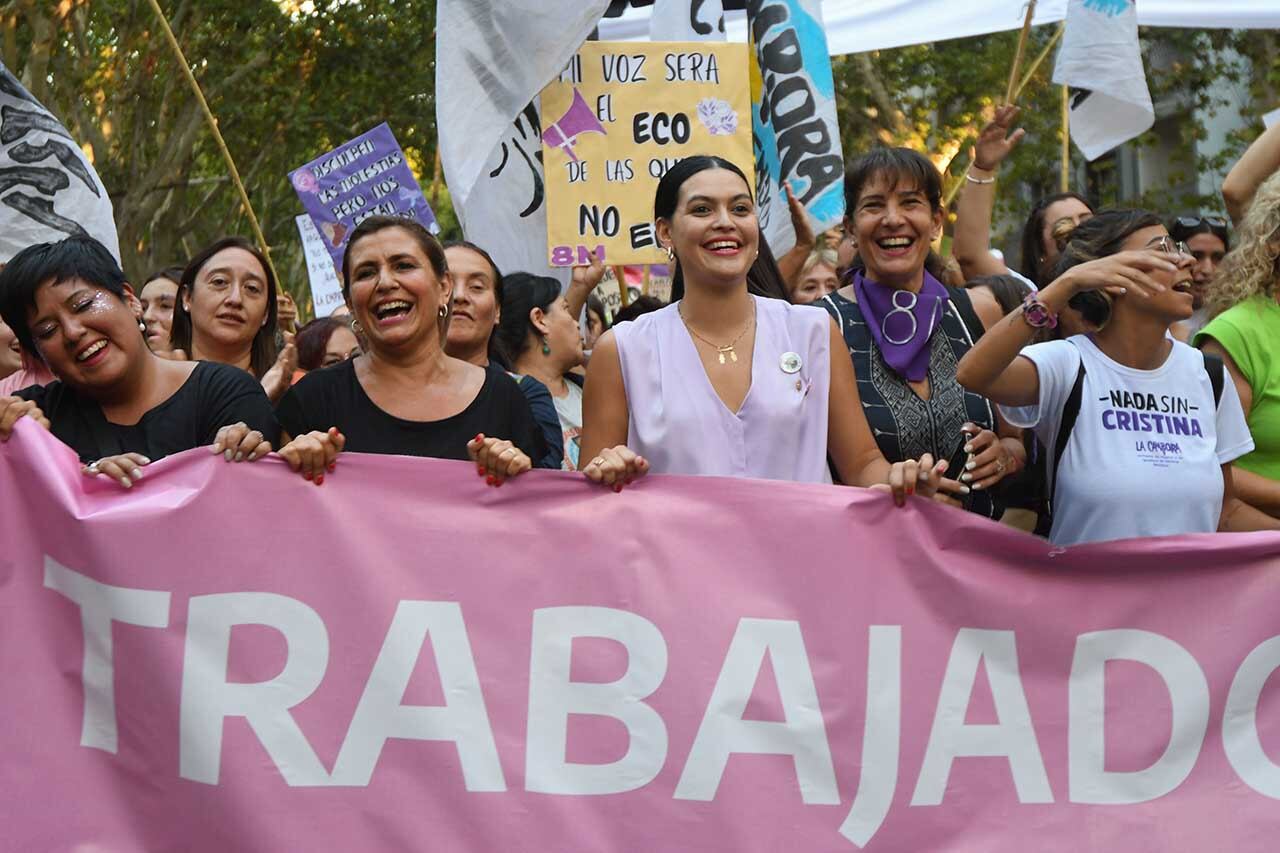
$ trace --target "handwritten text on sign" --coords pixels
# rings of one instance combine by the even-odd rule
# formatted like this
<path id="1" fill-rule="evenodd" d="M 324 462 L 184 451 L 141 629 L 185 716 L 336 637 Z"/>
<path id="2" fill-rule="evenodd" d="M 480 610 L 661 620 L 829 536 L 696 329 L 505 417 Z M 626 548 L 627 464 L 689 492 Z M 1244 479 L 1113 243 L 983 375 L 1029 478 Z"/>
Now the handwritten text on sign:
<path id="1" fill-rule="evenodd" d="M 352 231 L 364 219 L 375 215 L 398 216 L 416 220 L 434 233 L 439 229 L 434 214 L 426 200 L 401 148 L 387 124 L 383 123 L 290 173 L 290 181 L 303 205 L 321 235 L 336 268 L 341 269 L 346 246 Z"/>
<path id="2" fill-rule="evenodd" d="M 679 159 L 696 154 L 719 155 L 739 165 L 747 176 L 753 174 L 753 162 L 747 54 L 745 45 L 700 43 L 654 43 L 650 44 L 587 42 L 559 78 L 544 89 L 541 98 L 548 207 L 548 243 L 551 266 L 587 264 L 592 251 L 611 264 L 662 263 L 667 259 L 653 232 L 653 200 L 658 181 Z"/>

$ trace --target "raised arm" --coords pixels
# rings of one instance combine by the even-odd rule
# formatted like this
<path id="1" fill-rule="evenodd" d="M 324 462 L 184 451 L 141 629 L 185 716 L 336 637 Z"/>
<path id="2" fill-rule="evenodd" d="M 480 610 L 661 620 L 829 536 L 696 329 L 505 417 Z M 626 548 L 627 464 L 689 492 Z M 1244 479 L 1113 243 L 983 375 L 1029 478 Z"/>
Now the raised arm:
<path id="1" fill-rule="evenodd" d="M 953 253 L 966 279 L 1008 273 L 1007 267 L 990 253 L 990 231 L 995 199 L 995 178 L 1001 163 L 1024 137 L 1025 131 L 1019 128 L 1010 135 L 1008 131 L 1018 114 L 1018 107 L 1006 106 L 998 109 L 993 120 L 984 127 L 974 148 L 973 162 L 966 179 L 966 185 L 960 194 L 954 232 Z"/>
<path id="2" fill-rule="evenodd" d="M 586 303 L 590 294 L 603 278 L 605 269 L 603 261 L 592 253 L 590 266 L 573 266 L 570 285 L 565 292 L 565 297 L 569 314 L 576 320 L 580 318 Z M 625 282 L 620 282 L 620 287 L 626 287 Z"/>
<path id="3" fill-rule="evenodd" d="M 788 203 L 791 220 L 796 237 L 795 245 L 786 253 L 777 259 L 777 265 L 786 285 L 788 294 L 796 287 L 805 262 L 816 245 L 816 238 L 807 218 L 807 214 L 803 205 L 792 193 L 789 185 L 785 185 L 784 190 Z"/>
<path id="4" fill-rule="evenodd" d="M 990 329 L 961 360 L 957 370 L 957 381 L 963 386 L 999 404 L 1010 407 L 1032 406 L 1039 402 L 1039 378 L 1037 369 L 1030 359 L 1018 357 L 1022 349 L 1030 343 L 1036 331 L 1025 314 L 1025 307 L 1019 307 Z M 1157 252 L 1144 250 L 1119 253 L 1075 266 L 1038 293 L 1038 300 L 1050 314 L 1057 317 L 1076 293 L 1099 289 L 1118 296 L 1128 289 L 1148 294 L 1160 291 L 1162 287 L 1148 276 L 1148 272 L 1158 268 L 1176 269 L 1176 265 Z"/>
<path id="5" fill-rule="evenodd" d="M 1227 175 L 1222 184 L 1222 193 L 1227 211 L 1234 225 L 1238 225 L 1243 218 L 1259 185 L 1280 168 L 1280 122 L 1268 129 L 1253 142 Z"/>

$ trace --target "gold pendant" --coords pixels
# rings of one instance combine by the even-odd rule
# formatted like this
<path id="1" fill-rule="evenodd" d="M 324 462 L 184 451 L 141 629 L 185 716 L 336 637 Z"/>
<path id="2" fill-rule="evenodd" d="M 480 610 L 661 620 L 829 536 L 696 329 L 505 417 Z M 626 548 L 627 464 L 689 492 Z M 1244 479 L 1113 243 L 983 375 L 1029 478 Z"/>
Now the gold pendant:
<path id="1" fill-rule="evenodd" d="M 730 346 L 717 346 L 718 358 L 720 364 L 726 364 L 726 355 L 728 355 L 735 364 L 739 360 L 733 346 L 729 345 Z"/>
<path id="2" fill-rule="evenodd" d="M 718 351 L 718 359 L 720 364 L 722 365 L 726 363 L 725 354 L 723 351 Z"/>

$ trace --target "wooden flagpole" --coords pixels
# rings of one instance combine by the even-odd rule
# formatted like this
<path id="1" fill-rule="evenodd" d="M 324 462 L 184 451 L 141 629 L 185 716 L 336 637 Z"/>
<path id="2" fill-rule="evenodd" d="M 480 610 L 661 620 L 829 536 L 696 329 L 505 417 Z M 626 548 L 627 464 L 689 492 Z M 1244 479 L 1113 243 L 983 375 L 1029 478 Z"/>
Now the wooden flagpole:
<path id="1" fill-rule="evenodd" d="M 1060 188 L 1061 192 L 1070 192 L 1070 166 L 1071 162 L 1070 149 L 1070 97 L 1068 85 L 1063 85 L 1061 100 L 1061 134 L 1062 138 Z"/>
<path id="2" fill-rule="evenodd" d="M 625 267 L 621 265 L 616 265 L 612 267 L 615 277 L 618 282 L 620 293 L 620 301 L 621 307 L 628 307 L 630 300 L 625 274 Z"/>
<path id="3" fill-rule="evenodd" d="M 216 120 L 181 48 L 157 0 L 147 0 L 160 24 L 167 41 L 201 108 L 213 135 L 216 144 L 229 170 L 233 183 L 237 190 L 243 207 L 249 219 L 255 238 L 267 260 L 271 272 L 280 287 L 284 287 L 275 269 L 268 245 L 232 157 L 221 134 Z"/>
<path id="4" fill-rule="evenodd" d="M 1029 0 L 1013 63 L 1010 72 L 1004 103 L 1006 105 L 1013 105 L 1040 65 L 1048 55 L 1054 45 L 1061 36 L 1063 27 L 1060 26 L 1054 36 L 1033 62 L 1024 77 L 1019 78 L 1037 0 Z M 958 179 L 947 192 L 942 200 L 944 208 L 950 206 L 964 184 L 972 164 L 970 163 Z"/>
<path id="5" fill-rule="evenodd" d="M 1034 13 L 1038 0 L 1028 0 L 1027 8 L 1015 55 L 1014 61 L 1011 69 L 1004 104 L 1013 104 L 1020 73 Z"/>
<path id="6" fill-rule="evenodd" d="M 1065 21 L 1056 30 L 1051 39 L 1032 63 L 1016 88 L 1013 97 L 1015 103 L 1040 66 L 1061 38 L 1065 29 Z"/>

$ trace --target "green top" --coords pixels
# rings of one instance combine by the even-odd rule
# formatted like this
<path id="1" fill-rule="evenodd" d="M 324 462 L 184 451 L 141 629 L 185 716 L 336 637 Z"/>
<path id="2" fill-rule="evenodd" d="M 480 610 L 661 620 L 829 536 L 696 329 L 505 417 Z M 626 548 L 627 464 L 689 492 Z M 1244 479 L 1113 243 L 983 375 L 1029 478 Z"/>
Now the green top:
<path id="1" fill-rule="evenodd" d="M 1271 479 L 1280 480 L 1280 348 L 1280 305 L 1274 299 L 1258 296 L 1239 304 L 1217 316 L 1194 337 L 1194 345 L 1201 346 L 1207 337 L 1216 340 L 1230 356 L 1252 390 L 1252 408 L 1245 413 L 1255 444 L 1255 450 L 1234 462 L 1240 467 Z"/>

